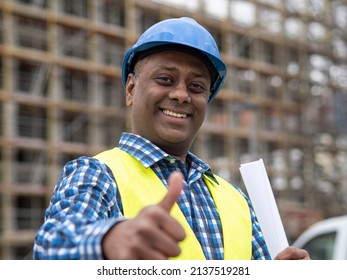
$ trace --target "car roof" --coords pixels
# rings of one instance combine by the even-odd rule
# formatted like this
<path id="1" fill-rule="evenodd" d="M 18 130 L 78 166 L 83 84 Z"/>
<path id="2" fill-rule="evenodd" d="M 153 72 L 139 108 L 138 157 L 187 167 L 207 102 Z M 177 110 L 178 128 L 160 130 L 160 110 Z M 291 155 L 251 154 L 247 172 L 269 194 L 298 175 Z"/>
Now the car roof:
<path id="1" fill-rule="evenodd" d="M 328 228 L 337 227 L 343 225 L 347 225 L 347 215 L 342 215 L 344 216 L 339 216 L 325 219 L 318 222 L 312 225 L 310 228 L 321 228 L 330 227 Z"/>

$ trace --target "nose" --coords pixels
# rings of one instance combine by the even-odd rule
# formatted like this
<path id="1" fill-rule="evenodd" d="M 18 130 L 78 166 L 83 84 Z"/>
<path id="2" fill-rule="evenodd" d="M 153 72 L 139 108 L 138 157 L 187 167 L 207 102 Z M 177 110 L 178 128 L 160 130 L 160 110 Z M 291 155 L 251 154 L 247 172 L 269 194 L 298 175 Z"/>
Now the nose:
<path id="1" fill-rule="evenodd" d="M 191 102 L 191 98 L 185 83 L 180 83 L 170 91 L 169 98 L 172 99 L 176 100 L 181 104 L 185 102 L 189 103 Z"/>

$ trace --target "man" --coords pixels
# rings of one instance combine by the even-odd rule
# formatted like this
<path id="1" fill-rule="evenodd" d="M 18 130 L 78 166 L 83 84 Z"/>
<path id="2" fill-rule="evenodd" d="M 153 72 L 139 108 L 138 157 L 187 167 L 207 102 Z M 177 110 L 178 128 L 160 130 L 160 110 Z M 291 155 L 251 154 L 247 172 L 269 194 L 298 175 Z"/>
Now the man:
<path id="1" fill-rule="evenodd" d="M 39 259 L 245 259 L 271 259 L 254 212 L 248 199 L 238 188 L 229 184 L 213 173 L 208 165 L 189 151 L 193 141 L 204 120 L 207 108 L 222 86 L 226 77 L 227 68 L 221 59 L 215 41 L 207 30 L 191 18 L 179 18 L 162 21 L 149 28 L 126 54 L 122 66 L 122 77 L 126 92 L 126 105 L 131 108 L 132 133 L 123 133 L 117 148 L 101 153 L 93 158 L 82 157 L 68 163 L 64 168 L 61 178 L 56 186 L 42 226 L 37 235 L 34 247 L 34 258 Z M 309 259 L 306 251 L 290 247 L 278 254 L 277 259 Z"/>

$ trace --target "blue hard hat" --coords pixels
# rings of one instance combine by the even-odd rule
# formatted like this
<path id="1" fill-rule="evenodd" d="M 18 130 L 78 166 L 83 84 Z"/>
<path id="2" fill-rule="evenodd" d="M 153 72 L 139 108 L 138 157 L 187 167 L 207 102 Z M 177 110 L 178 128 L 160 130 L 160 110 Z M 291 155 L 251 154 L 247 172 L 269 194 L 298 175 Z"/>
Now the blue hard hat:
<path id="1" fill-rule="evenodd" d="M 185 17 L 164 20 L 155 24 L 148 29 L 141 35 L 136 43 L 128 50 L 123 59 L 122 66 L 122 82 L 125 87 L 128 75 L 128 74 L 132 72 L 139 55 L 148 52 L 153 53 L 159 48 L 163 50 L 170 45 L 180 46 L 201 54 L 206 58 L 202 61 L 204 62 L 208 61 L 209 66 L 207 65 L 211 73 L 211 78 L 212 82 L 211 87 L 211 94 L 208 101 L 210 103 L 219 91 L 223 85 L 227 74 L 227 67 L 221 59 L 217 44 L 212 36 L 204 27 L 197 23 L 194 19 Z"/>

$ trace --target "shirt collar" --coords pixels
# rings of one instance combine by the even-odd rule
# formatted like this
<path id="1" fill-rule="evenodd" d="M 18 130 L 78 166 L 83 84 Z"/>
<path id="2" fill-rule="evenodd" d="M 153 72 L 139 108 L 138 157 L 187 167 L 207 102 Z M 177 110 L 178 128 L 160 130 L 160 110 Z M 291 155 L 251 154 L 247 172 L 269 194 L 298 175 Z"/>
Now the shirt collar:
<path id="1" fill-rule="evenodd" d="M 121 136 L 119 143 L 119 148 L 124 151 L 128 153 L 137 159 L 146 168 L 150 167 L 154 164 L 165 158 L 171 157 L 170 155 L 151 142 L 147 139 L 139 135 L 131 133 L 127 133 L 123 132 Z M 218 183 L 209 165 L 192 153 L 188 151 L 187 157 L 189 161 L 192 169 L 193 167 L 199 172 L 203 173 L 217 183 Z"/>

